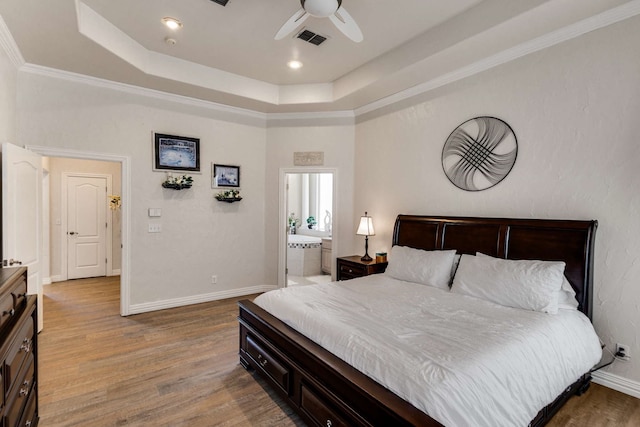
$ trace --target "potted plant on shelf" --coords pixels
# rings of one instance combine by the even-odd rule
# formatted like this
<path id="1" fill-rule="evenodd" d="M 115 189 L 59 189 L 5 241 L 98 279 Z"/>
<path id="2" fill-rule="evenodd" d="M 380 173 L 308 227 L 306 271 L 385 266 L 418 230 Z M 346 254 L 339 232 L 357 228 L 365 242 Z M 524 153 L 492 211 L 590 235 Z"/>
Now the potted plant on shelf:
<path id="1" fill-rule="evenodd" d="M 240 195 L 240 190 L 230 189 L 229 190 L 225 190 L 220 192 L 215 195 L 215 198 L 219 201 L 228 202 L 226 203 L 231 203 L 242 200 L 242 198 Z"/>
<path id="2" fill-rule="evenodd" d="M 187 188 L 191 188 L 193 181 L 193 177 L 184 175 L 175 177 L 171 175 L 167 175 L 166 180 L 162 183 L 162 187 L 177 190 L 181 190 Z"/>
<path id="3" fill-rule="evenodd" d="M 309 229 L 313 229 L 313 228 L 317 223 L 317 222 L 314 216 L 309 216 L 306 221 Z"/>

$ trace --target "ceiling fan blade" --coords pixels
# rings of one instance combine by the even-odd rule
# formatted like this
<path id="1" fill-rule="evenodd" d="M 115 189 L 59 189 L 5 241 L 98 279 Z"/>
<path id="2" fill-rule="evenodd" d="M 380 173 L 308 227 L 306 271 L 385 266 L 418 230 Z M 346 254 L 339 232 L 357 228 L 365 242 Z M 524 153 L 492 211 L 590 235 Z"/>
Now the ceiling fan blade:
<path id="1" fill-rule="evenodd" d="M 363 35 L 359 27 L 355 21 L 347 11 L 341 6 L 337 10 L 334 15 L 329 16 L 330 19 L 337 28 L 346 36 L 350 39 L 355 42 L 361 42 L 363 39 Z"/>
<path id="2" fill-rule="evenodd" d="M 302 8 L 301 8 L 282 26 L 275 36 L 275 40 L 281 40 L 293 31 L 305 21 L 310 15 Z"/>

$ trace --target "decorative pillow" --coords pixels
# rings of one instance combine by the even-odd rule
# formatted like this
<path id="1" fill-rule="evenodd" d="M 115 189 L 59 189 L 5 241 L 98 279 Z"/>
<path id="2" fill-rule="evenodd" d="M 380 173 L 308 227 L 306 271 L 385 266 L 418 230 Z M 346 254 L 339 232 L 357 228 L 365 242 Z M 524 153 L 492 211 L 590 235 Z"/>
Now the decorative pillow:
<path id="1" fill-rule="evenodd" d="M 484 256 L 463 255 L 454 278 L 451 291 L 480 298 L 506 306 L 555 314 L 558 309 L 558 296 L 562 286 L 565 263 L 560 262 L 529 260 L 508 260 Z"/>
<path id="2" fill-rule="evenodd" d="M 436 251 L 428 251 L 400 246 L 393 246 L 390 252 L 388 265 L 385 274 L 397 279 L 436 287 L 443 289 L 448 289 L 451 278 L 454 258 L 456 250 Z"/>

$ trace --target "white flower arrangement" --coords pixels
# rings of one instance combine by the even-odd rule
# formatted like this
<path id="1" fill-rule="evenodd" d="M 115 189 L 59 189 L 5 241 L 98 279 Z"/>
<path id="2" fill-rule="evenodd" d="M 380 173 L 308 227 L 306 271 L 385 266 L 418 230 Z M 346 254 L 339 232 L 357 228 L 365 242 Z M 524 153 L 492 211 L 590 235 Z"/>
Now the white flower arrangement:
<path id="1" fill-rule="evenodd" d="M 175 177 L 171 175 L 167 175 L 166 180 L 162 183 L 162 187 L 167 188 L 175 189 L 176 190 L 180 190 L 184 188 L 191 188 L 194 179 L 190 176 L 184 175 Z"/>
<path id="2" fill-rule="evenodd" d="M 228 202 L 242 200 L 242 197 L 240 195 L 240 190 L 230 189 L 229 190 L 225 190 L 220 192 L 215 195 L 215 198 L 220 201 L 230 201 Z"/>

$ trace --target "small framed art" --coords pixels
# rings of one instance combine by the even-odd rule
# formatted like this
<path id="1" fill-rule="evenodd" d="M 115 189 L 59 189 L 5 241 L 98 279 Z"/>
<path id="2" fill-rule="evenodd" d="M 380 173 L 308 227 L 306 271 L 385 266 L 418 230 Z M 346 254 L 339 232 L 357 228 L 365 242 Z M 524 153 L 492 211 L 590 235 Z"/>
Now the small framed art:
<path id="1" fill-rule="evenodd" d="M 200 172 L 200 140 L 197 138 L 184 137 L 157 133 L 154 133 L 154 142 L 153 146 L 154 162 L 154 170 L 159 171 L 179 171 Z"/>
<path id="2" fill-rule="evenodd" d="M 213 164 L 212 162 L 212 188 L 229 187 L 240 187 L 240 166 L 229 165 Z"/>

